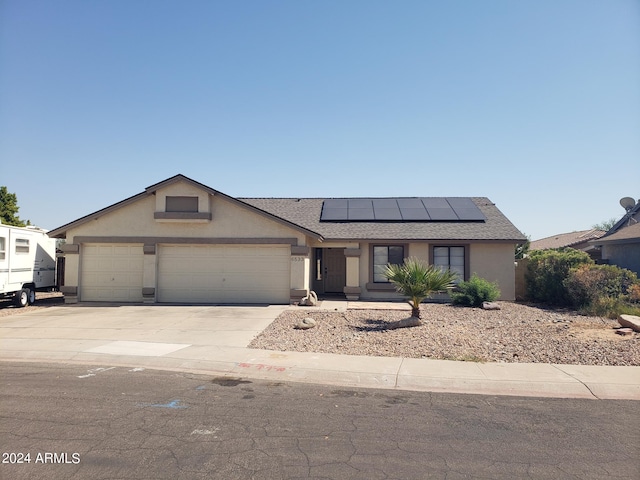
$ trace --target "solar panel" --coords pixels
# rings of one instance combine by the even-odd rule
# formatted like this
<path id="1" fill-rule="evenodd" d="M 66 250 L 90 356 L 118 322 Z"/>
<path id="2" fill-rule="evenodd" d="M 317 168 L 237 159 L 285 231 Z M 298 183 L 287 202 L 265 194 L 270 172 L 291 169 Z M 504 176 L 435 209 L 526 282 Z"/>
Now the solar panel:
<path id="1" fill-rule="evenodd" d="M 397 206 L 395 209 L 389 208 L 374 208 L 374 214 L 376 220 L 384 221 L 401 220 L 403 219 L 401 212 Z"/>
<path id="2" fill-rule="evenodd" d="M 428 221 L 432 219 L 429 214 L 424 208 L 401 208 L 402 219 L 406 221 Z"/>
<path id="3" fill-rule="evenodd" d="M 411 221 L 416 222 L 445 222 L 468 221 L 486 221 L 484 215 L 470 197 L 422 197 L 404 198 L 368 198 L 330 199 L 324 200 L 320 220 L 331 222 L 368 222 L 372 221 L 393 222 Z"/>

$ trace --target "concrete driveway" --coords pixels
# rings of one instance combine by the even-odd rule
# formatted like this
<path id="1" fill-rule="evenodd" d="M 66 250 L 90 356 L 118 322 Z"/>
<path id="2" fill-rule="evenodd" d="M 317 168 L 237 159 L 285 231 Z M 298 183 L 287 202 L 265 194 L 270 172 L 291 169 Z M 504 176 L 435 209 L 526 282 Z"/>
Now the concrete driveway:
<path id="1" fill-rule="evenodd" d="M 122 305 L 97 306 L 75 305 L 49 308 L 23 314 L 2 318 L 0 322 L 0 346 L 5 355 L 13 350 L 24 351 L 26 347 L 35 351 L 55 351 L 99 353 L 130 355 L 159 356 L 189 346 L 219 346 L 244 348 L 288 306 L 192 306 Z"/>

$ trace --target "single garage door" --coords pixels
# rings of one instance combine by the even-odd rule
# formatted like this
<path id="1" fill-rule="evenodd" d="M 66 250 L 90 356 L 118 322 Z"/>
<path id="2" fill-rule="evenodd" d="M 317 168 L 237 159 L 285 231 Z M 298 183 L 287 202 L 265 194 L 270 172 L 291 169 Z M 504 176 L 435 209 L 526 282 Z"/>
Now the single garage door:
<path id="1" fill-rule="evenodd" d="M 142 302 L 143 271 L 143 244 L 84 244 L 82 248 L 80 301 L 130 302 Z"/>
<path id="2" fill-rule="evenodd" d="M 290 246 L 255 246 L 185 245 L 161 245 L 159 249 L 157 298 L 159 302 L 188 303 L 289 303 L 290 293 Z"/>

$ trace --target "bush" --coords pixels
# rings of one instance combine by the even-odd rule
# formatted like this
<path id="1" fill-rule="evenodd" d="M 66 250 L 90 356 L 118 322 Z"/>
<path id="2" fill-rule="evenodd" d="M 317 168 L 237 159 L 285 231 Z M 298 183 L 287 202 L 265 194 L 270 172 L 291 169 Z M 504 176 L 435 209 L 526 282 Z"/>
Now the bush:
<path id="1" fill-rule="evenodd" d="M 564 283 L 572 269 L 584 264 L 593 265 L 594 261 L 584 252 L 569 248 L 532 251 L 526 274 L 527 296 L 532 301 L 561 306 L 566 306 L 571 304 L 567 289 Z"/>
<path id="2" fill-rule="evenodd" d="M 635 303 L 640 303 L 640 283 L 636 283 L 629 288 L 628 297 L 629 297 L 629 301 Z"/>
<path id="3" fill-rule="evenodd" d="M 620 314 L 626 314 L 640 316 L 640 307 L 637 306 L 631 303 L 626 302 L 621 298 L 615 298 L 603 296 L 598 298 L 593 302 L 579 309 L 580 313 L 587 315 L 604 317 L 612 319 L 616 319 Z"/>
<path id="4" fill-rule="evenodd" d="M 452 303 L 456 305 L 471 306 L 478 307 L 482 306 L 483 302 L 491 302 L 496 300 L 500 295 L 500 290 L 497 282 L 492 283 L 485 279 L 479 277 L 474 273 L 469 281 L 461 282 L 457 287 L 457 291 L 451 292 Z"/>
<path id="5" fill-rule="evenodd" d="M 582 265 L 570 271 L 569 275 L 564 283 L 573 306 L 582 307 L 595 303 L 599 299 L 603 297 L 614 299 L 620 299 L 629 295 L 631 287 L 638 283 L 637 275 L 634 272 L 611 265 Z"/>

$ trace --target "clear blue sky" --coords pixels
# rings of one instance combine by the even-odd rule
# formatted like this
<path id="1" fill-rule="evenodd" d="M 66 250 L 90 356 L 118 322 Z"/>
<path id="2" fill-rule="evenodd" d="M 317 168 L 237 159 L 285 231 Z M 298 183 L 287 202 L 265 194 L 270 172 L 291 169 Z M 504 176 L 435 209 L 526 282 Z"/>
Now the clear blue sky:
<path id="1" fill-rule="evenodd" d="M 636 0 L 386 0 L 245 1 L 143 0 L 0 0 L 0 183 L 19 196 L 20 217 L 45 228 L 55 228 L 142 191 L 146 187 L 180 172 L 228 195 L 244 197 L 445 196 L 489 196 L 521 231 L 534 239 L 581 229 L 624 213 L 618 202 L 624 195 L 640 199 L 640 2 Z"/>

